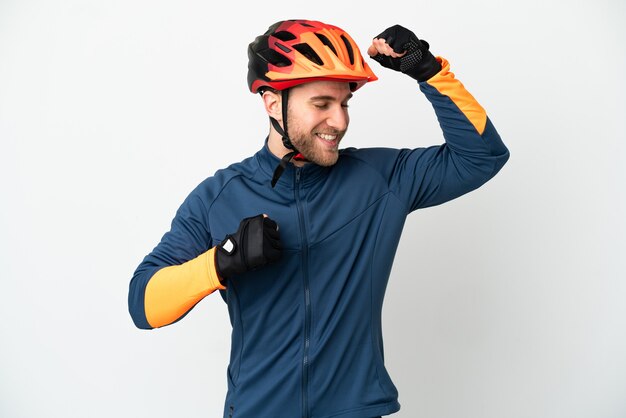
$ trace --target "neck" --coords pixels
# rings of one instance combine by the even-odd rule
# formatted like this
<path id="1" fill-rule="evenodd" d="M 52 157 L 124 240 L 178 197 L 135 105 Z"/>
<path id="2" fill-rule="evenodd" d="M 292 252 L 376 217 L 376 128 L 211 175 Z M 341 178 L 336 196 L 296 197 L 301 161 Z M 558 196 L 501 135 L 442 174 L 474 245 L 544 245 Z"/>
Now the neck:
<path id="1" fill-rule="evenodd" d="M 281 135 L 270 125 L 270 131 L 268 141 L 268 147 L 271 153 L 280 159 L 293 150 L 286 148 L 283 144 Z M 306 162 L 300 161 L 291 160 L 291 163 L 298 167 L 300 167 L 306 164 Z"/>

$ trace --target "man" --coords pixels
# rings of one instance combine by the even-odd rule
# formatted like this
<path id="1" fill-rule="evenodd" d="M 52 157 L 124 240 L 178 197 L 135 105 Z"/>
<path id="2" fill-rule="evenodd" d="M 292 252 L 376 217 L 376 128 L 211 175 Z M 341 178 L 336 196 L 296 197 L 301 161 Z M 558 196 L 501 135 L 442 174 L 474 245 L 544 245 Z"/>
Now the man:
<path id="1" fill-rule="evenodd" d="M 447 60 L 431 55 L 428 44 L 400 25 L 390 27 L 374 39 L 367 52 L 378 63 L 411 76 L 434 107 L 447 142 L 440 146 L 412 149 L 338 149 L 349 123 L 347 105 L 354 91 L 376 78 L 351 37 L 339 28 L 316 21 L 293 20 L 276 23 L 249 45 L 248 85 L 253 93 L 260 93 L 272 124 L 264 147 L 252 157 L 217 172 L 194 189 L 177 212 L 169 232 L 138 267 L 130 284 L 129 308 L 136 326 L 148 329 L 168 325 L 182 318 L 199 300 L 218 289 L 227 304 L 233 329 L 224 417 L 287 418 L 371 418 L 398 412 L 397 391 L 384 367 L 381 316 L 384 293 L 406 216 L 417 209 L 446 202 L 481 186 L 499 171 L 509 157 L 507 150 L 485 112 L 450 71 Z"/>

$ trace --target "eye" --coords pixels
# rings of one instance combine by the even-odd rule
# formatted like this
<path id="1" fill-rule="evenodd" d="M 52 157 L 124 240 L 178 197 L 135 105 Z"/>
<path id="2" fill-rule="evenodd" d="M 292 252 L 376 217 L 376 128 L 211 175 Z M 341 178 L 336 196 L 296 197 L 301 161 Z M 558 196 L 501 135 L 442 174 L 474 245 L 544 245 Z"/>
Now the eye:
<path id="1" fill-rule="evenodd" d="M 328 106 L 328 104 L 326 103 L 313 103 L 314 107 L 315 107 L 322 110 L 327 108 Z"/>

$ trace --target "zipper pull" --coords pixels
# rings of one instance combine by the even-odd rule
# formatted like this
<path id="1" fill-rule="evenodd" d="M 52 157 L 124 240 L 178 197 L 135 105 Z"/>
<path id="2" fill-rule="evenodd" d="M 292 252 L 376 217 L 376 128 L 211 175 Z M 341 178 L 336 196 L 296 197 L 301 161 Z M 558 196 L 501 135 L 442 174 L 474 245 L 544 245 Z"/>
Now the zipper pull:
<path id="1" fill-rule="evenodd" d="M 300 182 L 300 178 L 301 170 L 302 169 L 298 168 L 296 170 L 296 183 L 298 184 Z"/>

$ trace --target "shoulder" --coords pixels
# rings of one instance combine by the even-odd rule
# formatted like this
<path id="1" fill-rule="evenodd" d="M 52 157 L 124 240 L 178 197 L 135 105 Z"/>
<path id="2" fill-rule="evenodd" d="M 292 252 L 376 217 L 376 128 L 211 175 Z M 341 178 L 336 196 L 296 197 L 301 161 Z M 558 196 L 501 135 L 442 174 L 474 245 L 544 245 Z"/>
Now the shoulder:
<path id="1" fill-rule="evenodd" d="M 220 169 L 215 172 L 212 176 L 206 178 L 193 189 L 188 198 L 201 201 L 206 207 L 210 206 L 213 201 L 219 197 L 223 190 L 227 188 L 234 182 L 249 180 L 253 180 L 257 174 L 258 170 L 258 164 L 253 156 Z"/>
<path id="2" fill-rule="evenodd" d="M 387 148 L 379 147 L 381 148 L 348 148 L 341 151 L 340 157 L 340 161 L 344 164 L 352 166 L 359 166 L 366 167 L 379 173 L 385 176 L 394 165 L 402 151 L 401 149 Z"/>
<path id="3" fill-rule="evenodd" d="M 347 159 L 358 160 L 366 163 L 371 162 L 378 162 L 396 158 L 401 151 L 400 149 L 378 147 L 374 148 L 347 148 L 340 151 L 340 156 Z"/>

